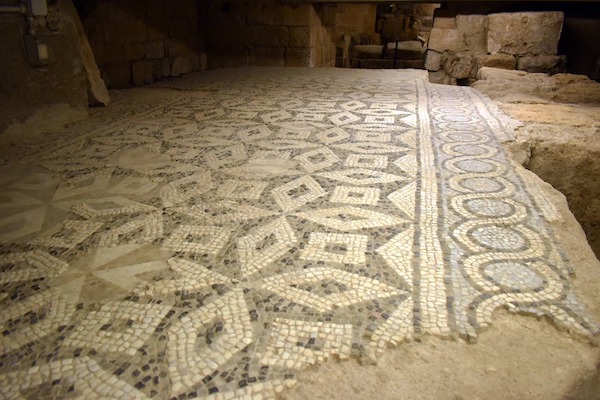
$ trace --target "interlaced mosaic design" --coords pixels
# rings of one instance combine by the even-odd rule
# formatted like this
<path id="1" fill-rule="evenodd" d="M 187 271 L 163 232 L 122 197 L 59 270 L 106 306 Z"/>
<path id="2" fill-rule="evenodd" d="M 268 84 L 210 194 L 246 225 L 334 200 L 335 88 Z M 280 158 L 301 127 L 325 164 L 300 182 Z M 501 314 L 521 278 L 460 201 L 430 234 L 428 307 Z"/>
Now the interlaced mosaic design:
<path id="1" fill-rule="evenodd" d="M 270 398 L 296 382 L 304 368 L 330 359 L 377 358 L 390 346 L 425 334 L 475 340 L 478 333 L 493 322 L 493 311 L 501 306 L 518 313 L 546 316 L 560 326 L 587 337 L 599 331 L 572 290 L 573 271 L 546 224 L 556 211 L 534 193 L 529 194 L 503 153 L 498 137 L 509 133 L 502 116 L 472 89 L 427 84 L 422 72 L 307 69 L 242 69 L 194 75 L 164 84 L 185 90 L 141 89 L 120 96 L 119 101 L 44 145 L 23 145 L 6 158 L 0 174 L 0 324 L 0 397 L 13 399 L 80 398 L 208 398 Z"/>

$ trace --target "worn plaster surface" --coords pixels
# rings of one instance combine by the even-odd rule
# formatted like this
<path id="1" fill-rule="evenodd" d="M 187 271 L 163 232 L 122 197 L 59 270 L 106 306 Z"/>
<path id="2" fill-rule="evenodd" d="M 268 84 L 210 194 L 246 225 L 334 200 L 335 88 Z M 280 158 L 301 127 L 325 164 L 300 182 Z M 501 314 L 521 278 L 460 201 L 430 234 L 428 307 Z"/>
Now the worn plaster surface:
<path id="1" fill-rule="evenodd" d="M 500 306 L 513 312 L 549 317 L 556 325 L 584 338 L 599 331 L 572 287 L 573 269 L 547 222 L 558 212 L 539 192 L 530 192 L 506 159 L 499 141 L 511 136 L 511 124 L 491 103 L 469 88 L 429 85 L 422 72 L 288 69 L 242 69 L 206 73 L 115 96 L 115 104 L 43 144 L 24 144 L 2 156 L 0 209 L 0 324 L 0 393 L 7 398 L 98 397 L 123 398 L 268 398 L 301 380 L 304 368 L 331 359 L 359 358 L 376 361 L 392 345 L 428 335 L 476 342 L 479 332 L 493 323 L 492 312 Z"/>

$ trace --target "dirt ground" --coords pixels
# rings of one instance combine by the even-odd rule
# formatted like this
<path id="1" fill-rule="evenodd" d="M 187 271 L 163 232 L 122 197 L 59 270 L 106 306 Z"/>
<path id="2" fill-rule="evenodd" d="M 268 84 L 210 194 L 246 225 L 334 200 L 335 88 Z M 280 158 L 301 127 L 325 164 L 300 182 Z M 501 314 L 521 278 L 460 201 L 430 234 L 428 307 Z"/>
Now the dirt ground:
<path id="1" fill-rule="evenodd" d="M 386 352 L 375 365 L 365 365 L 353 360 L 341 363 L 330 362 L 303 374 L 303 379 L 292 389 L 281 394 L 281 399 L 437 399 L 441 400 L 478 399 L 600 399 L 600 349 L 598 344 L 559 331 L 546 320 L 539 321 L 530 317 L 512 315 L 503 310 L 497 310 L 491 328 L 480 335 L 476 344 L 425 337 L 419 342 L 404 343 Z M 523 178 L 539 189 L 541 194 L 558 210 L 559 216 L 552 225 L 576 271 L 575 288 L 595 318 L 600 317 L 600 301 L 597 293 L 600 286 L 600 263 L 587 242 L 581 226 L 569 209 L 570 205 L 584 226 L 595 249 L 600 255 L 600 236 L 594 229 L 600 230 L 600 186 L 598 179 L 600 168 L 600 84 L 575 76 L 548 77 L 532 74 L 487 71 L 487 77 L 474 86 L 494 99 L 503 111 L 522 122 L 515 142 L 505 144 Z M 523 168 L 521 163 L 551 183 L 554 187 Z M 555 187 L 565 193 L 569 199 L 569 205 L 562 194 Z"/>

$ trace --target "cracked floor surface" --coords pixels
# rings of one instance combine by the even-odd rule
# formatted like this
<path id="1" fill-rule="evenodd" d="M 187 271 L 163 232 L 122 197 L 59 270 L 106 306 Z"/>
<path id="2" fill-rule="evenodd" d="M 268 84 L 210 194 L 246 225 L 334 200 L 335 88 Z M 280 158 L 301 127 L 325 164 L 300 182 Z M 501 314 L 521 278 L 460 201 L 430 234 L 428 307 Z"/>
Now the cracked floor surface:
<path id="1" fill-rule="evenodd" d="M 515 313 L 547 316 L 559 326 L 586 337 L 599 331 L 572 289 L 573 270 L 547 223 L 557 216 L 554 207 L 535 191 L 529 192 L 521 175 L 507 162 L 499 140 L 511 136 L 511 122 L 478 93 L 468 88 L 429 85 L 422 71 L 252 68 L 195 74 L 135 91 L 118 93 L 115 103 L 42 145 L 24 145 L 4 157 L 0 177 L 1 324 L 0 393 L 7 398 L 270 398 L 302 378 L 302 369 L 329 359 L 366 358 L 374 361 L 391 346 L 426 335 L 476 341 L 478 332 L 492 324 L 492 312 L 501 306 Z"/>

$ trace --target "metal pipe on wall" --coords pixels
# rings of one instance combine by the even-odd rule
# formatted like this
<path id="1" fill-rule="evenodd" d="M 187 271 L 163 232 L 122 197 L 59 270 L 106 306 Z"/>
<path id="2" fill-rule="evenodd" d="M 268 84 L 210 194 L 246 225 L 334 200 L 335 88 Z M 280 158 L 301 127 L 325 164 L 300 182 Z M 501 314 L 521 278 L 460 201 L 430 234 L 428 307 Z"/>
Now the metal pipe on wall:
<path id="1" fill-rule="evenodd" d="M 21 4 L 20 5 L 6 6 L 0 6 L 0 13 L 12 13 L 23 14 L 27 14 L 27 8 L 25 5 Z"/>

